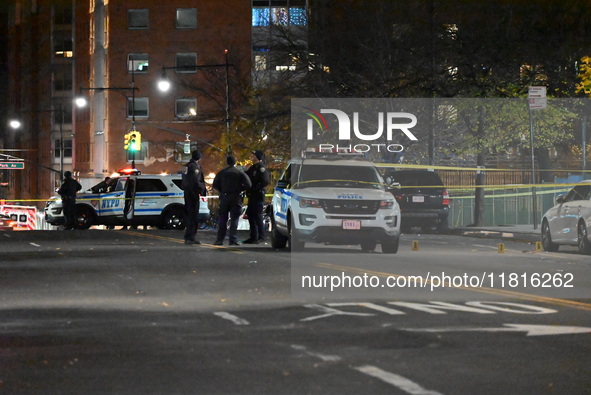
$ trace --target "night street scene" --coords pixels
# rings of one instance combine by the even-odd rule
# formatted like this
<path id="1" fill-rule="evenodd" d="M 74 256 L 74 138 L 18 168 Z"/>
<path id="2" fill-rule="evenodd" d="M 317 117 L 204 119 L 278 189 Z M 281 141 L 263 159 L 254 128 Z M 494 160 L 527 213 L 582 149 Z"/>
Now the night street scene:
<path id="1" fill-rule="evenodd" d="M 406 395 L 591 394 L 591 172 L 588 130 L 591 123 L 591 4 L 585 0 L 171 0 L 167 1 L 73 0 L 2 0 L 0 6 L 0 111 L 0 394 L 395 394 Z"/>

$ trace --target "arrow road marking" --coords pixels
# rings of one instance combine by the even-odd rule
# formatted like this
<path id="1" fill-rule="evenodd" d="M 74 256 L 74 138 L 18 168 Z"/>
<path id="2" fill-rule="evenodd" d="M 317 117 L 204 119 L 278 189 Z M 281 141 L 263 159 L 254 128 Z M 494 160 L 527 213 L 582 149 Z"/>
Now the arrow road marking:
<path id="1" fill-rule="evenodd" d="M 566 326 L 544 325 L 512 324 L 504 324 L 504 327 L 493 328 L 461 327 L 435 328 L 404 328 L 401 330 L 417 332 L 439 333 L 446 332 L 526 332 L 526 336 L 534 336 L 557 335 L 572 334 L 591 333 L 591 328 L 585 327 Z"/>

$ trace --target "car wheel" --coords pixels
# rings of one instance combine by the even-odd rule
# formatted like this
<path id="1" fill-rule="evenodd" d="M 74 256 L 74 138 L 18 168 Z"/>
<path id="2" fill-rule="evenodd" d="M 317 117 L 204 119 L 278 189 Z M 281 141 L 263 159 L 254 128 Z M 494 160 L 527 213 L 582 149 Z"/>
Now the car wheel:
<path id="1" fill-rule="evenodd" d="M 382 241 L 381 245 L 382 249 L 382 252 L 388 254 L 394 254 L 398 252 L 399 244 L 399 236 L 394 236 L 396 237 L 391 237 L 383 241 Z"/>
<path id="2" fill-rule="evenodd" d="M 90 208 L 85 206 L 76 206 L 76 228 L 82 230 L 87 230 L 92 226 L 95 221 L 95 215 L 94 211 Z"/>
<path id="3" fill-rule="evenodd" d="M 370 241 L 365 241 L 361 242 L 361 249 L 364 251 L 368 251 L 370 252 L 375 250 L 377 244 L 375 240 L 368 240 Z"/>
<path id="4" fill-rule="evenodd" d="M 271 244 L 272 248 L 277 249 L 281 249 L 285 248 L 287 244 L 288 238 L 280 233 L 278 229 L 276 227 L 275 222 L 272 218 L 271 223 L 272 228 L 271 231 Z"/>
<path id="5" fill-rule="evenodd" d="M 162 223 L 164 228 L 166 229 L 181 230 L 185 228 L 185 216 L 183 210 L 179 208 L 171 208 L 163 213 Z"/>
<path id="6" fill-rule="evenodd" d="M 289 243 L 291 251 L 294 252 L 300 251 L 304 250 L 305 246 L 305 242 L 301 241 L 298 237 L 296 231 L 295 233 L 292 225 L 294 221 L 291 219 L 288 225 L 289 225 L 290 234 L 289 235 Z"/>
<path id="7" fill-rule="evenodd" d="M 542 226 L 542 231 L 541 235 L 542 241 L 542 245 L 545 251 L 550 252 L 557 252 L 559 248 L 560 247 L 556 244 L 552 242 L 550 230 L 548 221 L 544 219 Z"/>
<path id="8" fill-rule="evenodd" d="M 588 239 L 587 228 L 585 222 L 582 220 L 580 220 L 577 228 L 578 240 L 578 249 L 580 253 L 585 254 L 591 254 L 591 244 Z"/>

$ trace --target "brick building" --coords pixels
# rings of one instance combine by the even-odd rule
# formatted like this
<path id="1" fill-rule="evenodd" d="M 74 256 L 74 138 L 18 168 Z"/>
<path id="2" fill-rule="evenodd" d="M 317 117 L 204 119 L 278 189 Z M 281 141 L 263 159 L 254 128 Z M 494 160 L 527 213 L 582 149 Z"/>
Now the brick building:
<path id="1" fill-rule="evenodd" d="M 4 171 L 2 178 L 11 185 L 11 197 L 34 200 L 47 198 L 60 181 L 60 173 L 69 169 L 78 175 L 85 187 L 133 162 L 144 173 L 177 172 L 188 159 L 187 150 L 197 148 L 217 159 L 226 149 L 231 140 L 233 111 L 239 108 L 238 87 L 249 82 L 251 66 L 251 3 L 244 0 L 229 0 L 223 3 L 204 0 L 179 0 L 162 2 L 93 0 L 87 1 L 58 0 L 24 1 L 12 0 L 8 12 L 9 51 L 7 60 L 10 102 L 7 114 L 22 121 L 20 129 L 4 129 L 2 145 L 20 150 L 11 153 L 26 160 L 26 169 L 21 171 Z M 133 130 L 141 132 L 141 149 L 133 153 L 124 149 L 124 136 Z M 157 83 L 165 75 L 172 87 L 166 94 L 158 90 Z M 86 97 L 87 105 L 80 108 L 72 104 L 79 95 Z M 209 162 L 210 170 L 218 170 L 218 160 Z"/>

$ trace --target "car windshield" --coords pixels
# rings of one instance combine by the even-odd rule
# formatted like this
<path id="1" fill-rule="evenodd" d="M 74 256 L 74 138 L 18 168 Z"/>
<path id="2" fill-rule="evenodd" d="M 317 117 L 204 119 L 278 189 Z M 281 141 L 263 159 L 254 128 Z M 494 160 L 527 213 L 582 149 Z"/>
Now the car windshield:
<path id="1" fill-rule="evenodd" d="M 378 172 L 373 167 L 367 166 L 312 165 L 303 165 L 301 171 L 299 181 L 294 187 L 297 188 L 320 187 L 336 187 L 385 189 Z"/>

